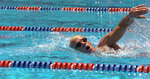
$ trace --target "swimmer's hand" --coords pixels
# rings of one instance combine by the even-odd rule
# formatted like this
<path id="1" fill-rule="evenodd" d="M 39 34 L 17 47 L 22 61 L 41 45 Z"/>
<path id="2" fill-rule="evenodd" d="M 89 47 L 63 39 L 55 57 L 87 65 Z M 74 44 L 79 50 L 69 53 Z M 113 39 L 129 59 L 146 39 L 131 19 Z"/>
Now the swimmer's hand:
<path id="1" fill-rule="evenodd" d="M 145 4 L 141 4 L 143 5 L 139 5 L 133 8 L 132 9 L 129 14 L 130 17 L 135 18 L 146 18 L 143 14 L 149 13 L 148 12 L 148 7 L 142 7 L 146 5 Z"/>

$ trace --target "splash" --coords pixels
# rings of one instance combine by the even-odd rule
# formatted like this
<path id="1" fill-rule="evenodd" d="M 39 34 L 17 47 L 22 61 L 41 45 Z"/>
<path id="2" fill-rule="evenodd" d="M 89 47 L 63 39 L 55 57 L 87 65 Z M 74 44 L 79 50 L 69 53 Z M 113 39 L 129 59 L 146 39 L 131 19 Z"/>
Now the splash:
<path id="1" fill-rule="evenodd" d="M 70 38 L 66 36 L 62 33 L 57 32 L 53 32 L 45 34 L 46 35 L 46 39 L 45 36 L 43 40 L 39 40 L 41 41 L 39 42 L 40 41 L 35 38 L 36 39 L 32 39 L 32 41 L 34 44 L 35 45 L 31 48 L 36 49 L 38 49 L 34 51 L 37 52 L 50 52 L 54 50 L 59 50 L 67 47 L 68 42 L 67 42 L 69 39 Z"/>
<path id="2" fill-rule="evenodd" d="M 131 29 L 131 32 L 126 31 L 125 35 L 122 38 L 118 43 L 120 47 L 121 46 L 122 49 L 118 50 L 119 51 L 115 51 L 112 49 L 108 49 L 107 51 L 99 53 L 99 51 L 97 51 L 92 54 L 93 56 L 108 57 L 129 57 L 133 58 L 140 57 L 150 57 L 150 51 L 149 53 L 150 49 L 150 19 L 147 18 L 145 21 L 145 19 L 141 19 L 137 20 L 135 19 L 134 23 L 128 28 Z M 96 44 L 95 42 L 92 44 Z"/>

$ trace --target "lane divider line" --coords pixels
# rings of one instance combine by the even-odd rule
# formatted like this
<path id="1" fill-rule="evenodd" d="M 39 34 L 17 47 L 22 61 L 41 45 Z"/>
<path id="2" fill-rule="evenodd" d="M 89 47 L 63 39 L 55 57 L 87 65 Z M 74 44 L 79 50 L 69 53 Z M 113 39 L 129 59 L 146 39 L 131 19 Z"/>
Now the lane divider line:
<path id="1" fill-rule="evenodd" d="M 148 73 L 150 72 L 149 66 L 147 64 L 146 66 L 140 65 L 141 66 L 133 65 L 125 65 L 117 64 L 119 65 L 114 64 L 110 65 L 111 64 L 97 64 L 89 63 L 91 64 L 86 63 L 82 64 L 84 63 L 80 63 L 74 62 L 76 63 L 68 62 L 70 63 L 65 62 L 61 63 L 63 62 L 48 62 L 32 61 L 34 62 L 28 61 L 14 61 L 6 60 L 8 61 L 3 60 L 1 61 L 0 62 L 0 67 L 4 67 L 9 68 L 7 67 L 14 68 L 41 68 L 56 69 L 66 69 L 71 70 L 69 69 L 76 70 L 94 70 L 99 71 L 97 70 L 102 71 L 113 71 L 122 72 L 120 71 L 125 72 L 136 72 L 143 73 L 141 72 Z"/>
<path id="2" fill-rule="evenodd" d="M 131 8 L 112 8 L 114 7 L 108 8 L 110 7 L 106 8 L 98 7 L 92 8 L 78 7 L 28 7 L 20 6 L 16 7 L 12 6 L 0 6 L 0 9 L 8 9 L 21 10 L 56 10 L 69 11 L 130 11 L 133 9 Z"/>
<path id="3" fill-rule="evenodd" d="M 71 27 L 73 28 L 69 27 L 68 28 L 66 27 L 29 27 L 15 26 L 0 26 L 0 31 L 42 31 L 57 32 L 109 32 L 113 30 L 114 29 L 100 28 L 77 28 Z"/>

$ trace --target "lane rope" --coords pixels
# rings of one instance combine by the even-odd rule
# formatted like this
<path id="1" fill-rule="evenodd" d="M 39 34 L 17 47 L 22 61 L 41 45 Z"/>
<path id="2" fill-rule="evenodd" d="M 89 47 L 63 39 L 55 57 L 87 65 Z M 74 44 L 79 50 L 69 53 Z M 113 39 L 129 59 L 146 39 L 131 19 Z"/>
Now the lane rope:
<path id="1" fill-rule="evenodd" d="M 66 27 L 29 27 L 15 26 L 0 26 L 0 31 L 42 31 L 57 32 L 109 32 L 113 30 L 114 29 L 100 28 L 77 28 L 71 27 L 73 28 L 69 27 L 68 28 Z"/>
<path id="2" fill-rule="evenodd" d="M 68 62 L 70 63 L 65 62 L 61 63 L 63 62 L 48 62 L 32 61 L 34 62 L 28 61 L 14 61 L 6 60 L 8 61 L 3 60 L 1 61 L 0 62 L 0 67 L 13 68 L 40 68 L 55 69 L 66 69 L 71 70 L 69 69 L 76 70 L 94 70 L 99 71 L 97 70 L 102 71 L 113 71 L 122 72 L 120 71 L 125 72 L 136 72 L 143 73 L 141 72 L 148 73 L 150 72 L 149 66 L 147 64 L 146 66 L 140 65 L 141 66 L 135 65 L 125 65 L 117 64 L 119 65 L 113 64 L 97 64 L 89 63 L 91 64 L 86 63 L 82 64 L 84 63 L 80 63 L 74 62 L 76 63 Z"/>
<path id="3" fill-rule="evenodd" d="M 19 7 L 11 6 L 0 6 L 0 9 L 7 9 L 20 10 L 56 10 L 69 11 L 130 11 L 133 9 L 131 8 L 112 8 L 114 7 L 108 8 L 110 7 L 106 8 L 98 7 L 92 8 L 78 7 L 31 7 L 17 6 Z"/>

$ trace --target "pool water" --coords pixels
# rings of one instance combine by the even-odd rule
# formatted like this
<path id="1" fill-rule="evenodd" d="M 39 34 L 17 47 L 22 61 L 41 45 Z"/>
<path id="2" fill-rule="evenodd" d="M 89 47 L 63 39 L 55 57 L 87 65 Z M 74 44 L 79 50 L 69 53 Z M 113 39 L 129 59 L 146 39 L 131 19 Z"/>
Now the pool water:
<path id="1" fill-rule="evenodd" d="M 21 31 L 23 32 L 15 31 L 0 31 L 0 60 L 23 61 L 34 61 L 49 62 L 47 61 L 56 62 L 63 62 L 92 63 L 96 64 L 97 63 L 111 64 L 142 65 L 149 65 L 150 59 L 150 32 L 149 34 L 150 28 L 150 21 L 148 20 L 150 17 L 149 13 L 145 15 L 148 19 L 136 19 L 132 25 L 128 28 L 132 30 L 130 32 L 126 31 L 126 32 L 122 39 L 117 43 L 121 46 L 122 50 L 120 50 L 118 54 L 114 55 L 115 54 L 107 54 L 101 53 L 103 54 L 95 53 L 90 55 L 79 52 L 72 49 L 68 47 L 68 43 L 70 39 L 73 35 L 81 35 L 87 37 L 94 47 L 99 43 L 100 39 L 107 33 L 98 32 L 100 33 L 92 33 L 88 32 L 84 33 L 66 32 L 37 32 Z M 87 11 L 83 12 L 65 11 L 31 11 L 25 10 L 27 11 L 17 10 L 4 10 L 0 9 L 0 26 L 21 26 L 26 27 L 24 26 L 33 27 L 66 27 L 99 28 L 114 28 L 120 21 L 128 12 L 93 12 Z M 4 79 L 11 78 L 16 79 L 14 78 L 19 78 L 24 79 L 35 78 L 39 79 L 44 78 L 61 78 L 59 79 L 68 78 L 104 78 L 108 79 L 112 78 L 116 79 L 135 78 L 146 78 L 150 77 L 149 74 L 141 73 L 116 72 L 108 71 L 92 71 L 76 70 L 40 69 L 34 68 L 36 69 L 10 68 L 0 68 L 0 78 Z M 124 0 L 77 0 L 76 1 L 72 0 L 57 0 L 53 1 L 43 0 L 34 0 L 30 1 L 22 0 L 0 0 L 0 6 L 23 6 L 56 7 L 133 7 L 140 4 L 146 4 L 149 8 L 150 4 L 150 0 L 132 0 L 128 1 Z"/>

